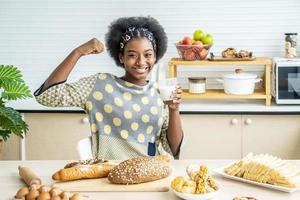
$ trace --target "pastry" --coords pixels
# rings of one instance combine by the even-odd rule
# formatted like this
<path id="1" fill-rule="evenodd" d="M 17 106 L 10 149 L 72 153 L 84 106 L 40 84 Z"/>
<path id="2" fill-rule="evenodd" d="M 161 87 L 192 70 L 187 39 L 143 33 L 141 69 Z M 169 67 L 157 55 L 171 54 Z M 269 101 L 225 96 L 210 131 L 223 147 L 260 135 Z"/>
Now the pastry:
<path id="1" fill-rule="evenodd" d="M 53 180 L 64 181 L 93 178 L 99 178 L 106 177 L 110 171 L 112 169 L 117 165 L 116 163 L 112 163 L 107 161 L 108 160 L 96 159 L 89 159 L 91 160 L 86 160 L 75 162 L 70 163 L 65 166 L 65 168 L 60 170 L 53 174 L 52 178 Z"/>
<path id="2" fill-rule="evenodd" d="M 225 58 L 235 58 L 237 54 L 237 50 L 236 52 L 235 48 L 228 48 L 223 51 L 222 52 L 222 57 Z"/>
<path id="3" fill-rule="evenodd" d="M 110 171 L 108 175 L 108 179 L 111 183 L 118 184 L 135 184 L 147 182 L 156 180 L 164 178 L 170 175 L 172 170 L 169 163 L 170 158 L 166 156 L 140 156 L 133 158 L 129 159 L 122 162 Z"/>

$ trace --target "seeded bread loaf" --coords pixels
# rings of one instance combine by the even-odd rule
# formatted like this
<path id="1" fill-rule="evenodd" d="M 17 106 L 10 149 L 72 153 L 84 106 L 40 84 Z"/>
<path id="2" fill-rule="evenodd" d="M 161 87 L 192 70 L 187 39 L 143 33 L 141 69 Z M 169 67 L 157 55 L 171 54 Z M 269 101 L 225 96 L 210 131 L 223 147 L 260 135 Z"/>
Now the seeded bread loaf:
<path id="1" fill-rule="evenodd" d="M 169 176 L 172 170 L 170 166 L 170 158 L 166 156 L 157 156 L 149 157 L 145 156 L 136 157 L 131 159 L 126 160 L 122 162 L 111 170 L 108 175 L 108 179 L 111 183 L 118 184 L 137 184 L 161 179 Z"/>

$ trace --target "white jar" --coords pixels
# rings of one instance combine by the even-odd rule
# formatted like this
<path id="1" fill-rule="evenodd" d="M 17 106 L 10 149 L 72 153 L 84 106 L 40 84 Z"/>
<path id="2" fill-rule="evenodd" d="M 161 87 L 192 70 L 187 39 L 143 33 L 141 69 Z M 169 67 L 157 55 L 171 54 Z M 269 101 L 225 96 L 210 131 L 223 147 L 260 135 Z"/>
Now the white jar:
<path id="1" fill-rule="evenodd" d="M 206 78 L 204 77 L 190 77 L 188 78 L 189 82 L 189 93 L 193 93 L 198 94 L 205 93 L 206 91 Z"/>

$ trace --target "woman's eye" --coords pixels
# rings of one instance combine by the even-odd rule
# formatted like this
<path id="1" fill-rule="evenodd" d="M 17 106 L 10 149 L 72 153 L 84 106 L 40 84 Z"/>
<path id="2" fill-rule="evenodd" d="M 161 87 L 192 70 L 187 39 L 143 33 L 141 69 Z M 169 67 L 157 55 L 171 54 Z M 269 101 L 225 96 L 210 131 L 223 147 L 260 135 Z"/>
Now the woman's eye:
<path id="1" fill-rule="evenodd" d="M 152 54 L 150 53 L 148 54 L 146 54 L 147 59 L 148 58 L 152 57 Z"/>
<path id="2" fill-rule="evenodd" d="M 133 58 L 137 56 L 133 54 L 129 54 L 128 57 Z"/>

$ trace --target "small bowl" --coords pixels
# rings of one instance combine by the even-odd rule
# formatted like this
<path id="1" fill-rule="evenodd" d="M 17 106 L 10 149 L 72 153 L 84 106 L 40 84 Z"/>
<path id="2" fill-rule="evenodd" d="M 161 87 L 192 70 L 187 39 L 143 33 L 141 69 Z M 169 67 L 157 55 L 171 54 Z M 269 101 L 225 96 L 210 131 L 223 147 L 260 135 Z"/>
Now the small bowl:
<path id="1" fill-rule="evenodd" d="M 176 43 L 175 45 L 177 49 L 179 56 L 184 60 L 192 61 L 193 60 L 202 60 L 206 59 L 207 56 L 212 45 L 184 45 L 178 44 Z"/>
<path id="2" fill-rule="evenodd" d="M 207 200 L 215 198 L 218 193 L 219 193 L 220 189 L 220 188 L 217 190 L 213 192 L 204 194 L 193 194 L 178 192 L 176 191 L 172 188 L 173 191 L 176 195 L 177 196 L 183 199 L 188 200 Z M 219 183 L 218 185 L 220 186 Z"/>

